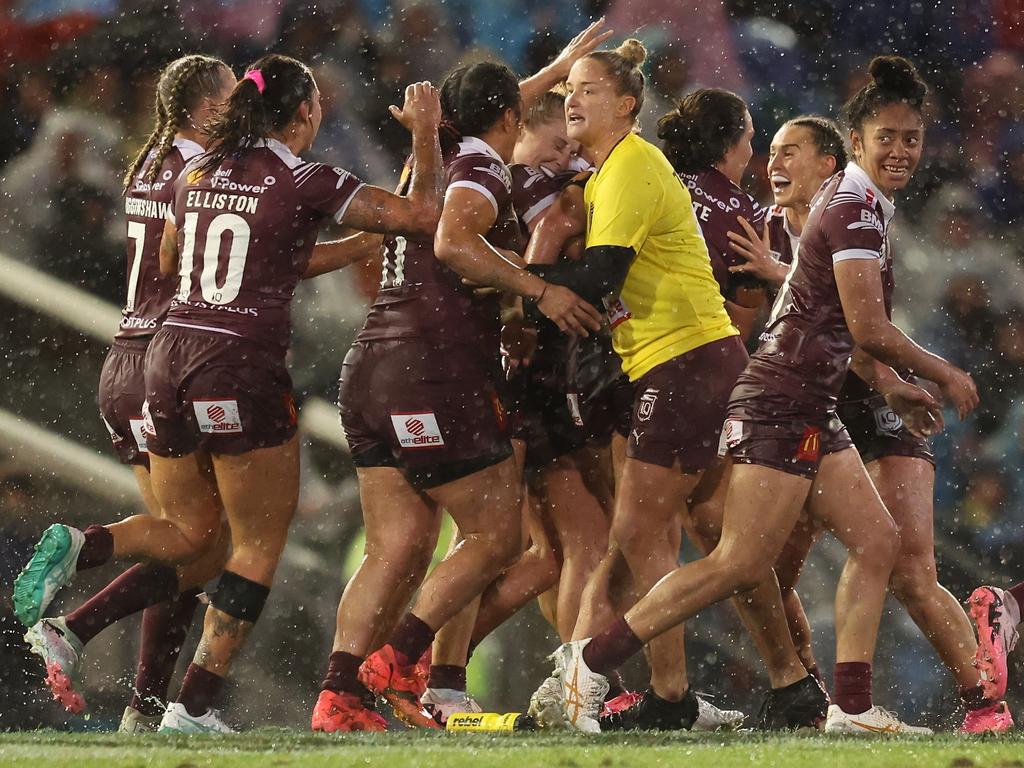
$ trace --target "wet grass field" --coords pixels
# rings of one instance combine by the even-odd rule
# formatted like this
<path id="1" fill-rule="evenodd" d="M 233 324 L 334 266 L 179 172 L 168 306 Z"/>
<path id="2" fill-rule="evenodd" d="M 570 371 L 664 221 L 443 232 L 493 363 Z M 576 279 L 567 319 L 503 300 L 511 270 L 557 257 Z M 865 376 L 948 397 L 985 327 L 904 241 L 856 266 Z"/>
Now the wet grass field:
<path id="1" fill-rule="evenodd" d="M 140 737 L 125 737 L 114 734 L 80 734 L 46 731 L 0 734 L 0 765 L 4 768 L 37 768 L 44 766 L 84 768 L 203 768 L 251 768 L 301 766 L 386 766 L 390 768 L 485 768 L 491 766 L 531 766 L 627 768 L 710 766 L 714 768 L 839 768 L 869 766 L 947 768 L 1024 768 L 1024 733 L 1000 737 L 966 738 L 948 735 L 910 739 L 882 738 L 875 739 L 835 738 L 820 735 L 768 736 L 756 734 L 610 734 L 593 737 L 562 733 L 533 733 L 506 735 L 405 732 L 335 736 L 302 733 L 280 729 L 265 729 L 225 736 L 189 737 L 153 734 Z"/>

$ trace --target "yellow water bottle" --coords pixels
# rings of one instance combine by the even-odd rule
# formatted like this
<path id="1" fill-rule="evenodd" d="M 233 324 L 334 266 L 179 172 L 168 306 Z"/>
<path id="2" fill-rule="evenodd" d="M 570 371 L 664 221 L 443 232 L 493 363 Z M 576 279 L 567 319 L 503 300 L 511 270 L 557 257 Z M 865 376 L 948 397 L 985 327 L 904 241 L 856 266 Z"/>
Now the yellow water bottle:
<path id="1" fill-rule="evenodd" d="M 447 720 L 446 729 L 450 732 L 499 732 L 532 731 L 538 728 L 535 720 L 527 714 L 521 713 L 456 713 L 449 716 Z"/>

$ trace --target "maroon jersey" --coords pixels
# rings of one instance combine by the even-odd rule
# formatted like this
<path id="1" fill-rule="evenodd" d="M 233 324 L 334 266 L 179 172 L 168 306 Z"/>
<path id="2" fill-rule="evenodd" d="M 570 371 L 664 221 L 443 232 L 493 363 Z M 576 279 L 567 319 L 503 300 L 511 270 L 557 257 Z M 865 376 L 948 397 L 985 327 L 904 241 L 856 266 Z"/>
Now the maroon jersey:
<path id="1" fill-rule="evenodd" d="M 155 150 L 150 152 L 125 195 L 125 208 L 127 224 L 127 297 L 116 339 L 151 338 L 159 328 L 167 312 L 177 281 L 172 277 L 161 275 L 159 267 L 159 250 L 165 221 L 172 201 L 173 183 L 187 162 L 203 152 L 203 147 L 192 141 L 179 138 L 174 140 L 173 147 L 164 159 L 154 181 L 150 183 L 144 179 L 155 156 Z"/>
<path id="2" fill-rule="evenodd" d="M 463 285 L 460 276 L 436 258 L 432 238 L 408 238 L 404 236 L 387 236 L 383 244 L 383 268 L 380 289 L 357 340 L 362 341 L 389 339 L 429 339 L 474 345 L 490 354 L 498 355 L 500 313 L 497 295 L 475 298 L 472 288 Z M 492 246 L 522 252 L 522 241 L 519 226 L 512 204 L 510 171 L 500 157 L 487 143 L 476 137 L 466 137 L 443 153 L 446 190 L 461 188 L 472 189 L 484 196 L 493 207 L 497 219 L 485 238 Z"/>
<path id="3" fill-rule="evenodd" d="M 790 265 L 800 243 L 800 235 L 795 234 L 791 231 L 785 215 L 785 211 L 782 207 L 775 205 L 767 209 L 766 220 L 769 231 L 769 244 L 773 257 L 782 264 Z"/>
<path id="4" fill-rule="evenodd" d="M 858 165 L 850 163 L 844 171 L 834 175 L 815 197 L 794 263 L 775 303 L 769 325 L 761 337 L 761 344 L 738 382 L 733 401 L 762 390 L 788 396 L 805 417 L 820 419 L 834 410 L 854 346 L 843 311 L 835 280 L 834 263 L 852 259 L 874 261 L 882 273 L 887 308 L 892 290 L 891 265 L 888 255 L 887 232 L 895 209 Z"/>
<path id="5" fill-rule="evenodd" d="M 745 260 L 730 247 L 727 232 L 744 233 L 736 217 L 743 216 L 757 231 L 761 231 L 766 210 L 718 170 L 713 168 L 704 170 L 696 174 L 679 174 L 690 193 L 695 214 L 708 248 L 714 275 L 725 299 L 734 300 L 737 289 L 747 287 L 763 287 L 763 283 L 751 275 L 743 273 L 730 273 L 729 267 L 745 264 Z"/>
<path id="6" fill-rule="evenodd" d="M 189 162 L 175 183 L 171 217 L 177 227 L 180 265 L 180 282 L 164 324 L 243 337 L 285 351 L 290 337 L 290 303 L 297 283 L 307 267 L 321 224 L 329 217 L 340 223 L 350 203 L 364 183 L 343 169 L 300 160 L 283 143 L 269 138 L 228 157 L 217 168 L 201 171 L 202 155 Z"/>
<path id="7" fill-rule="evenodd" d="M 527 232 L 531 230 L 532 225 L 544 211 L 556 201 L 561 191 L 576 174 L 571 171 L 556 173 L 542 167 L 533 167 L 522 164 L 515 164 L 509 167 L 512 179 L 512 202 L 522 231 Z"/>

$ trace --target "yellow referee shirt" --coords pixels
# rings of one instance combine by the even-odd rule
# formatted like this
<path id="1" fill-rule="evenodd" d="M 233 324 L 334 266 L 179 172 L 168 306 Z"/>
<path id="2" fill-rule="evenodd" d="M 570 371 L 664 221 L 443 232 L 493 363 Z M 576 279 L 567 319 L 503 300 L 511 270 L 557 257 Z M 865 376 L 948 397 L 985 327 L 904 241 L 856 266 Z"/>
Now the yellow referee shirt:
<path id="1" fill-rule="evenodd" d="M 620 297 L 607 306 L 613 329 L 613 346 L 622 359 L 624 371 L 632 382 L 661 364 L 698 347 L 738 333 L 725 310 L 724 301 L 712 271 L 708 251 L 692 208 L 692 199 L 661 150 L 633 133 L 619 142 L 598 172 L 589 179 L 584 190 L 588 215 L 586 247 L 615 246 L 632 248 L 637 254 L 630 267 Z"/>

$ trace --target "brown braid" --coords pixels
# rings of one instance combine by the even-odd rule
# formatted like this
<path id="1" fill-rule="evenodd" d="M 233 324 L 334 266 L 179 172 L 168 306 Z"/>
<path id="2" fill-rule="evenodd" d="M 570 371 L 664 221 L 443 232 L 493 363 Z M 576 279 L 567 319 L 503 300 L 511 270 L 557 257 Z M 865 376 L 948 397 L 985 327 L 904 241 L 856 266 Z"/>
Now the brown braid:
<path id="1" fill-rule="evenodd" d="M 202 98 L 217 95 L 221 84 L 222 73 L 228 66 L 217 58 L 200 55 L 190 55 L 175 60 L 164 68 L 158 81 L 154 103 L 155 126 L 147 141 L 129 167 L 124 180 L 124 187 L 126 191 L 131 187 L 135 176 L 143 166 L 151 151 L 156 152 L 146 172 L 145 181 L 152 183 L 156 178 L 164 160 L 172 149 L 175 136 L 189 118 L 189 114 L 199 103 Z"/>

